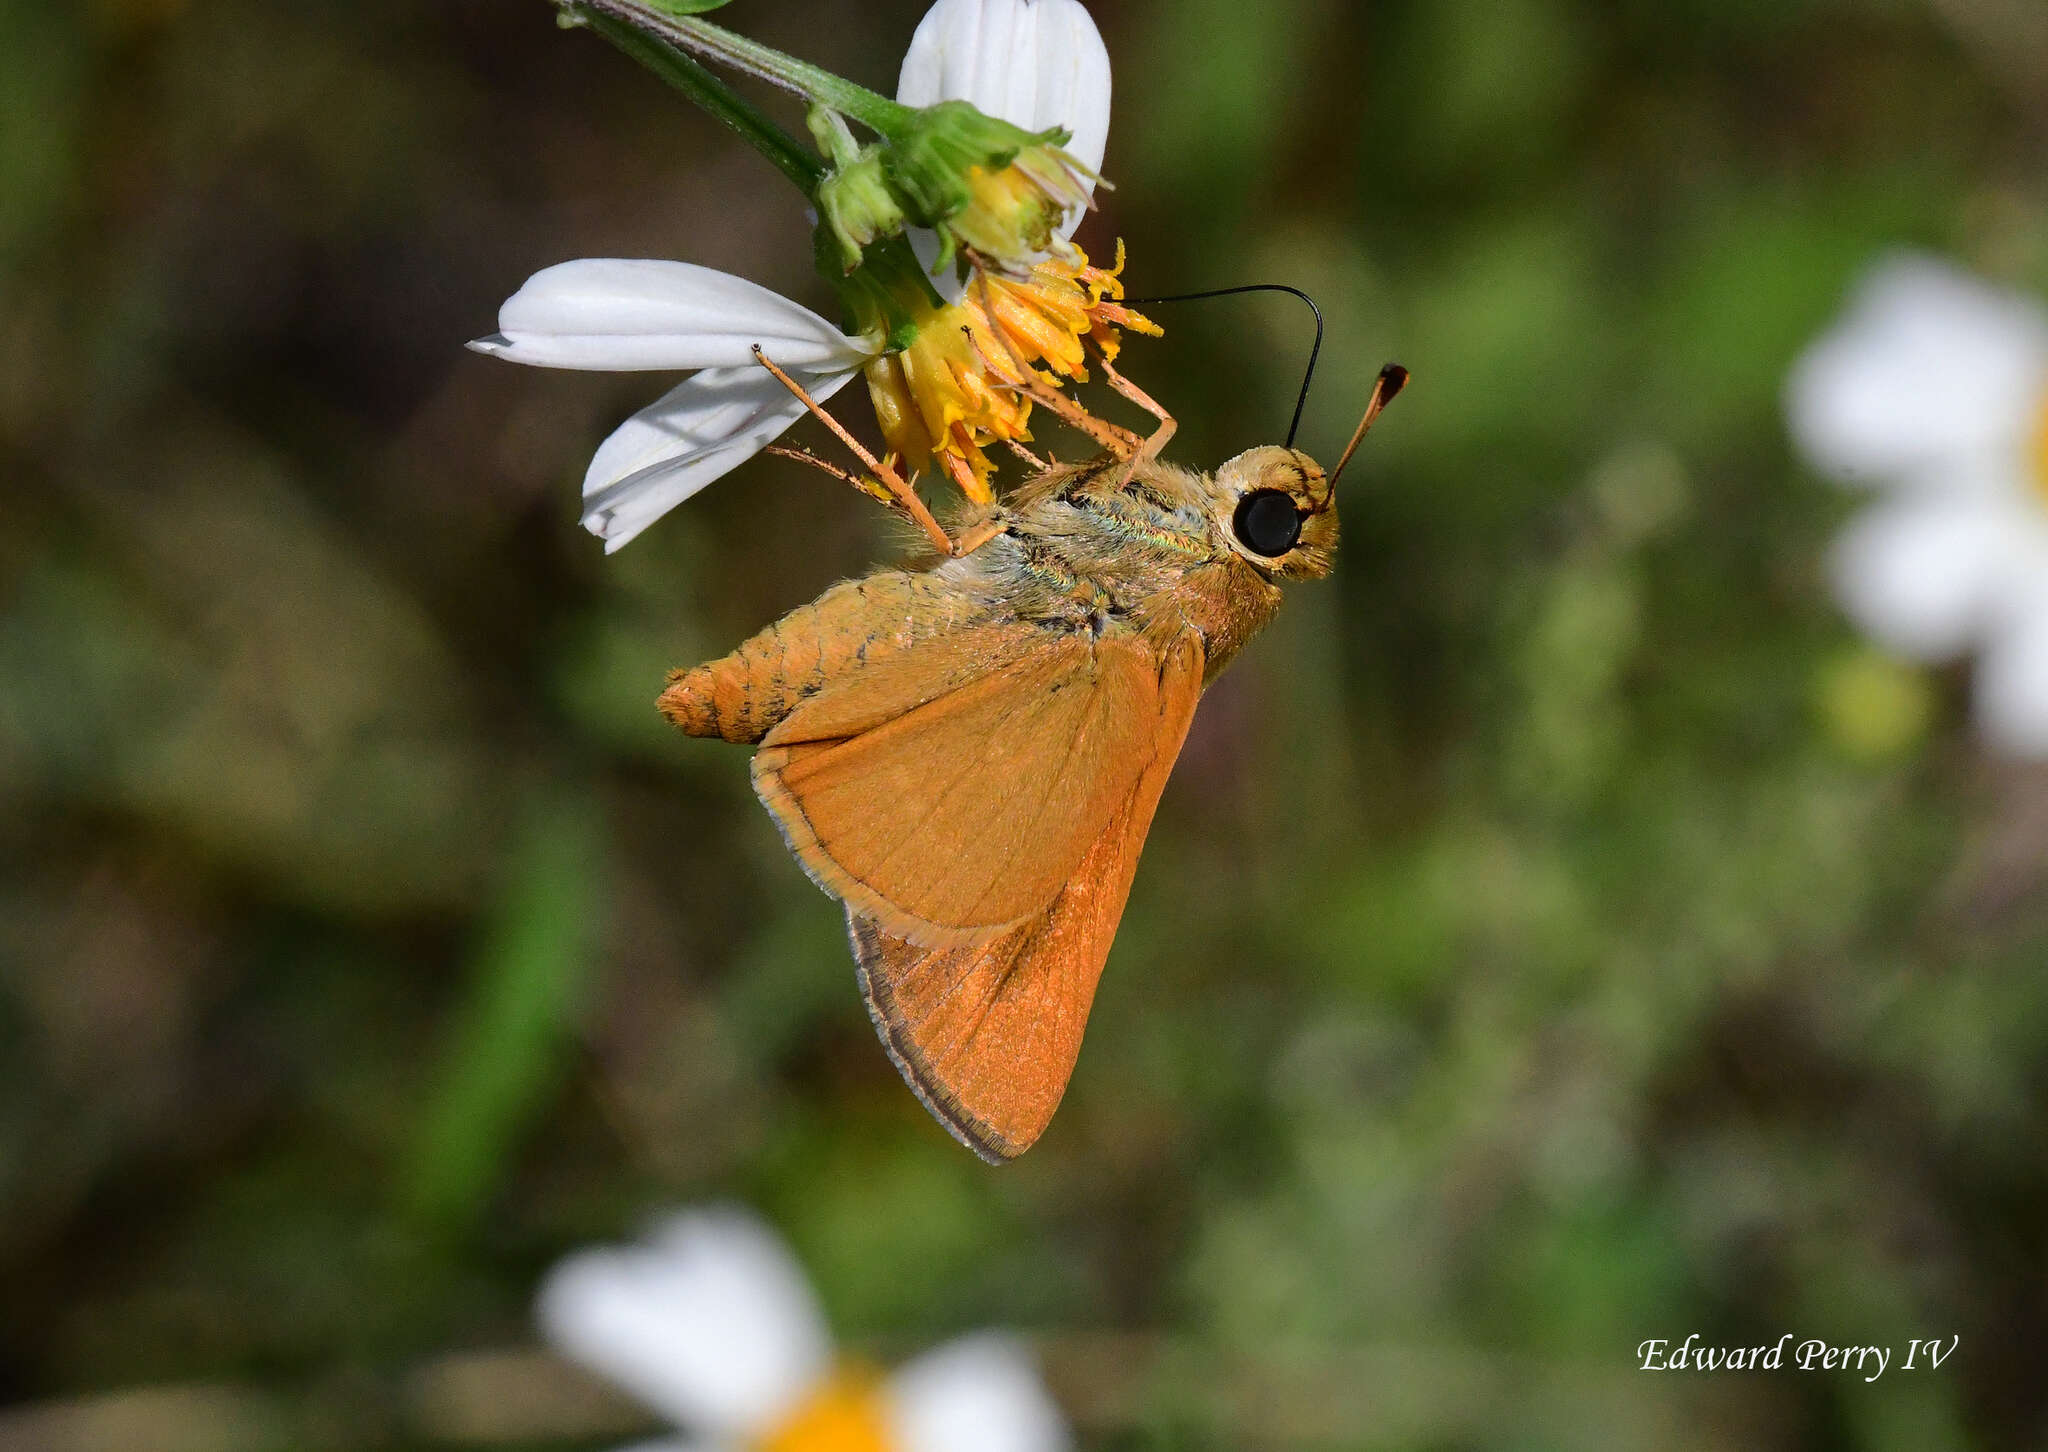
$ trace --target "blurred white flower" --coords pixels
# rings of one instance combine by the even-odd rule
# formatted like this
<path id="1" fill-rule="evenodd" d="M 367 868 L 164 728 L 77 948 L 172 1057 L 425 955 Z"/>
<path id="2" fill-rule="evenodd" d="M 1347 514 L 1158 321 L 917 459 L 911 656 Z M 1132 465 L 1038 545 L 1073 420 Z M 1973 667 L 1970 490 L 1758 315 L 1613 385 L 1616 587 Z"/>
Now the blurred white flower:
<path id="1" fill-rule="evenodd" d="M 1975 701 L 1979 726 L 1994 746 L 2020 756 L 2048 756 L 2048 313 L 2036 299 L 1994 288 L 1937 259 L 1901 255 L 1880 263 L 1863 279 L 1843 319 L 1800 358 L 1788 381 L 1786 405 L 1793 437 L 1817 468 L 1847 483 L 1883 489 L 1885 495 L 1854 519 L 1834 546 L 1830 564 L 1836 591 L 1849 615 L 1884 647 L 1919 661 L 1943 661 L 1976 652 Z"/>
<path id="2" fill-rule="evenodd" d="M 515 362 L 587 370 L 701 370 L 626 421 L 598 450 L 585 473 L 582 523 L 614 552 L 664 514 L 765 447 L 801 417 L 805 407 L 752 359 L 755 342 L 823 403 L 882 352 L 879 340 L 847 335 L 810 309 L 742 278 L 678 261 L 585 259 L 550 266 L 529 279 L 501 308 L 498 333 L 472 342 L 470 348 Z M 1092 172 L 1101 168 L 1109 114 L 1110 65 L 1100 36 L 1080 0 L 939 0 L 920 22 L 902 68 L 898 99 L 919 107 L 943 100 L 966 100 L 987 114 L 1034 132 L 1062 125 L 1074 134 L 1064 150 Z M 935 236 L 913 238 L 928 266 L 939 252 Z M 1076 207 L 1058 229 L 1061 241 L 1070 237 L 1082 214 Z M 940 286 L 955 297 L 959 287 L 948 272 Z"/>
<path id="3" fill-rule="evenodd" d="M 758 1218 L 734 1207 L 672 1214 L 640 1245 L 579 1252 L 556 1266 L 542 1287 L 536 1311 L 544 1335 L 562 1354 L 621 1386 L 685 1432 L 688 1439 L 645 1444 L 633 1452 L 1063 1452 L 1071 1446 L 1064 1423 L 1023 1349 L 1002 1335 L 986 1333 L 956 1340 L 903 1365 L 886 1379 L 836 1361 L 818 1302 L 786 1247 Z"/>

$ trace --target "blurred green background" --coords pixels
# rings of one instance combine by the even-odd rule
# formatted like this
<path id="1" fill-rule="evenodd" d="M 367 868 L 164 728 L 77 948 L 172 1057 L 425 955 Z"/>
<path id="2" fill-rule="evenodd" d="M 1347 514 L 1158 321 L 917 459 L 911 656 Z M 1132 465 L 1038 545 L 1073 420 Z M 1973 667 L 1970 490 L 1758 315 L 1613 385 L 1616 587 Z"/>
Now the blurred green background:
<path id="1" fill-rule="evenodd" d="M 518 369 L 461 351 L 531 270 L 577 255 L 673 256 L 738 271 L 823 307 L 797 194 L 753 155 L 539 0 L 284 5 L 251 0 L 0 1 L 0 1446 L 208 1449 L 612 1446 L 637 1423 L 530 1354 L 529 1295 L 552 1259 L 682 1201 L 744 1197 L 791 1235 L 849 1343 L 888 1358 L 989 1322 L 1030 1330 L 1090 1448 L 2042 1447 L 2048 1421 L 2048 771 L 1988 761 L 1969 734 L 1962 675 L 1907 673 L 1866 652 L 1828 602 L 1820 555 L 1853 502 L 1800 471 L 1782 436 L 1779 380 L 1872 254 L 1903 242 L 2048 290 L 2048 13 L 2032 0 L 1268 0 L 1096 5 L 1119 75 L 1104 205 L 1080 240 L 1127 239 L 1137 293 L 1279 279 L 1311 289 L 1333 324 L 1302 444 L 1334 455 L 1386 358 L 1417 374 L 1345 485 L 1345 555 L 1208 696 L 1161 809 L 1067 1103 L 1038 1149 L 995 1172 L 947 1140 L 898 1082 L 864 1018 L 835 910 L 790 862 L 747 786 L 744 750 L 680 738 L 651 709 L 665 669 L 711 656 L 889 550 L 882 511 L 785 460 L 757 459 L 610 560 L 576 525 L 576 486 L 594 444 L 663 381 Z M 1309 330 L 1285 298 L 1175 308 L 1126 366 L 1183 420 L 1174 456 L 1203 465 L 1283 432 Z M 1637 1343 L 1696 1332 L 1711 1343 L 1961 1341 L 1940 1372 L 1699 1376 L 1636 1371 Z M 721 19 L 887 89 L 919 0 L 741 0 Z"/>

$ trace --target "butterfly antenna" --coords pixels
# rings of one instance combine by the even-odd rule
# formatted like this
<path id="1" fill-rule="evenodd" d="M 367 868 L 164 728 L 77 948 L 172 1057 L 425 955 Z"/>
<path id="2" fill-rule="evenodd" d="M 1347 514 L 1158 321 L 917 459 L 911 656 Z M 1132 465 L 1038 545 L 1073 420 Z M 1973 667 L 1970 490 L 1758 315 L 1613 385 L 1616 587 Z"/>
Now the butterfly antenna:
<path id="1" fill-rule="evenodd" d="M 1382 411 L 1405 386 L 1409 378 L 1408 370 L 1399 364 L 1388 364 L 1381 371 L 1376 381 L 1363 417 L 1329 478 L 1329 488 L 1333 494 L 1338 479 L 1369 430 Z"/>
<path id="2" fill-rule="evenodd" d="M 1261 291 L 1286 293 L 1298 298 L 1308 305 L 1315 318 L 1315 336 L 1287 436 L 1285 445 L 1292 447 L 1303 413 L 1322 345 L 1324 333 L 1324 320 L 1321 310 L 1312 297 L 1303 290 L 1283 284 L 1260 283 L 1180 294 L 1128 299 L 1127 306 L 1149 306 L 1154 304 L 1207 299 Z"/>

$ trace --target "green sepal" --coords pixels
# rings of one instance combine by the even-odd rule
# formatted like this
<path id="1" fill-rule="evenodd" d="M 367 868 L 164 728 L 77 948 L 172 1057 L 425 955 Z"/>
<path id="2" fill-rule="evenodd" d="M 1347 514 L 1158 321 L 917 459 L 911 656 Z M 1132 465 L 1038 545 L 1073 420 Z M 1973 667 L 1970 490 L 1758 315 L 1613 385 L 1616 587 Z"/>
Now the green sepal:
<path id="1" fill-rule="evenodd" d="M 817 268 L 839 295 L 846 313 L 842 325 L 847 333 L 881 338 L 886 352 L 902 351 L 916 337 L 922 318 L 945 303 L 920 265 L 906 238 L 900 235 L 875 240 L 863 247 L 858 267 L 846 271 L 840 241 L 822 220 L 813 235 Z"/>
<path id="2" fill-rule="evenodd" d="M 878 147 L 870 147 L 822 179 L 814 196 L 822 231 L 829 231 L 839 246 L 842 271 L 851 272 L 862 264 L 865 249 L 874 242 L 902 235 L 906 218 L 885 180 Z"/>
<path id="3" fill-rule="evenodd" d="M 981 112 L 970 103 L 955 100 L 927 106 L 890 131 L 882 162 L 907 216 L 916 225 L 939 228 L 970 203 L 970 170 L 998 171 L 1012 163 L 1023 148 L 1036 145 L 1063 146 L 1071 134 L 1061 127 L 1034 134 Z"/>

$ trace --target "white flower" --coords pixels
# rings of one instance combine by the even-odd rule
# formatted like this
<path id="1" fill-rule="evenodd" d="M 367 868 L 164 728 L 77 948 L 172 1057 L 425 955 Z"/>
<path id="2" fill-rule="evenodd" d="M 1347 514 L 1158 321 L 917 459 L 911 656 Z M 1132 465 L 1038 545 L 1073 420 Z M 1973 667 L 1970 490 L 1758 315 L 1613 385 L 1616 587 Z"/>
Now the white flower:
<path id="1" fill-rule="evenodd" d="M 1992 744 L 2020 756 L 2048 756 L 2048 312 L 2035 299 L 1995 289 L 1936 259 L 1902 255 L 1879 264 L 1862 282 L 1844 318 L 1798 361 L 1787 385 L 1787 409 L 1793 436 L 1818 468 L 1846 482 L 1882 488 L 1887 494 L 1852 521 L 1835 546 L 1830 560 L 1835 588 L 1848 613 L 1884 646 L 1915 659 L 1938 662 L 1976 651 L 1975 699 L 1979 724 Z"/>
<path id="2" fill-rule="evenodd" d="M 695 1439 L 647 1444 L 635 1452 L 736 1452 L 743 1448 L 772 1448 L 775 1452 L 1064 1452 L 1070 1445 L 1064 1423 L 1023 1351 L 1007 1337 L 987 1333 L 953 1341 L 906 1364 L 885 1380 L 865 1379 L 836 1367 L 819 1304 L 786 1248 L 762 1222 L 741 1209 L 714 1209 L 673 1214 L 642 1245 L 580 1252 L 555 1267 L 542 1287 L 536 1312 L 546 1338 L 563 1354 L 621 1386 Z"/>
<path id="3" fill-rule="evenodd" d="M 672 508 L 759 451 L 804 415 L 804 407 L 751 357 L 755 342 L 821 402 L 832 396 L 878 354 L 876 342 L 847 335 L 806 307 L 740 278 L 683 262 L 584 258 L 535 273 L 501 308 L 498 333 L 470 343 L 472 349 L 525 364 L 597 370 L 694 369 L 694 375 L 627 420 L 598 450 L 585 474 L 583 525 L 615 551 Z M 1074 134 L 1066 150 L 1093 172 L 1101 167 L 1109 114 L 1109 63 L 1100 37 L 1080 0 L 940 0 L 921 20 L 902 68 L 898 99 L 915 106 L 962 98 L 990 115 L 1033 131 L 1064 125 Z M 919 253 L 930 263 L 937 245 L 920 237 Z M 1075 209 L 1059 233 L 1069 238 L 1082 213 Z"/>

